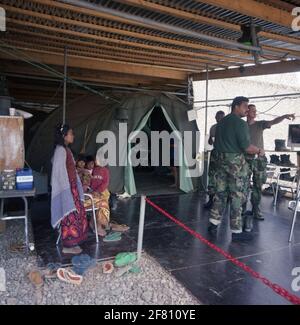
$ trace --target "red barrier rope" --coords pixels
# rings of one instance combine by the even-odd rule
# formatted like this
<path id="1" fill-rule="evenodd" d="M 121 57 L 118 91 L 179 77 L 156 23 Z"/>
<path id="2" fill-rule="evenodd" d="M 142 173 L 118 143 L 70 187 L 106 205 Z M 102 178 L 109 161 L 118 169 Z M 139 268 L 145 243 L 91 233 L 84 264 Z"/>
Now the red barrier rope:
<path id="1" fill-rule="evenodd" d="M 233 256 L 219 247 L 209 241 L 201 235 L 187 226 L 160 207 L 147 198 L 146 197 L 146 202 L 161 213 L 191 234 L 192 235 L 208 246 L 222 255 L 231 262 L 245 271 L 255 278 L 259 280 L 267 286 L 271 288 L 274 292 L 281 296 L 293 304 L 300 305 L 300 297 L 293 294 L 279 285 L 271 282 L 271 281 L 264 277 L 259 273 L 253 270 L 253 269 L 237 259 Z"/>

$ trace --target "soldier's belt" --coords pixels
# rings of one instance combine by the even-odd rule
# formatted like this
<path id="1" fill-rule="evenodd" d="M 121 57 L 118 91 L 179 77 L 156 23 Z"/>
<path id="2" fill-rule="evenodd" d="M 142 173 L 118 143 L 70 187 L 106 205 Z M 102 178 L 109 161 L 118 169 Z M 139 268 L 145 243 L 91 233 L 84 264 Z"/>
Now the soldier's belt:
<path id="1" fill-rule="evenodd" d="M 248 160 L 260 159 L 264 159 L 265 157 L 266 156 L 252 155 L 247 155 L 244 157 Z"/>
<path id="2" fill-rule="evenodd" d="M 227 156 L 225 157 L 234 156 L 244 156 L 244 154 L 242 153 L 218 153 L 219 156 Z"/>

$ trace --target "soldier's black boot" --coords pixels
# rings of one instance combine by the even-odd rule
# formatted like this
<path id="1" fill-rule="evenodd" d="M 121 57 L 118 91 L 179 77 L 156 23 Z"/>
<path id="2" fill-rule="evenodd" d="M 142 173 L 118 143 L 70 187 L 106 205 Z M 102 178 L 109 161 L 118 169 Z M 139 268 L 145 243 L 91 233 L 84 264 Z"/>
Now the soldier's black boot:
<path id="1" fill-rule="evenodd" d="M 203 208 L 206 209 L 210 209 L 212 208 L 214 195 L 209 195 L 209 201 L 203 205 Z"/>
<path id="2" fill-rule="evenodd" d="M 259 208 L 253 208 L 252 213 L 253 213 L 253 217 L 258 220 L 263 221 L 265 219 L 263 215 L 261 213 Z"/>
<path id="3" fill-rule="evenodd" d="M 214 223 L 209 222 L 208 231 L 210 234 L 215 235 L 217 232 L 218 226 L 213 224 Z"/>
<path id="4" fill-rule="evenodd" d="M 294 165 L 290 160 L 290 155 L 286 155 L 288 154 L 284 155 L 280 155 L 285 157 L 281 158 L 282 159 L 280 160 L 284 162 L 284 166 L 291 167 L 295 167 L 295 163 Z"/>
<path id="5" fill-rule="evenodd" d="M 280 165 L 281 163 L 278 155 L 270 155 L 270 162 L 271 164 Z"/>

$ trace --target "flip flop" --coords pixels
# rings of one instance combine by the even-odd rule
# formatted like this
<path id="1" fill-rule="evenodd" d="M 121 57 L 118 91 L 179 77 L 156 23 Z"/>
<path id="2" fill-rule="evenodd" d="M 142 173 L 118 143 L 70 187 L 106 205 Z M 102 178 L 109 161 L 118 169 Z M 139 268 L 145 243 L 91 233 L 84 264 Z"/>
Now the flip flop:
<path id="1" fill-rule="evenodd" d="M 72 263 L 73 265 L 72 270 L 78 275 L 82 275 L 90 268 L 94 267 L 96 264 L 96 260 L 90 257 L 89 255 L 85 254 L 80 254 L 82 255 L 74 256 L 72 259 Z"/>
<path id="2" fill-rule="evenodd" d="M 130 268 L 129 272 L 132 273 L 137 274 L 142 272 L 142 270 L 139 266 L 135 265 L 134 265 Z"/>
<path id="3" fill-rule="evenodd" d="M 31 271 L 28 275 L 28 277 L 31 283 L 37 288 L 38 288 L 42 287 L 44 282 L 41 274 L 39 271 Z"/>
<path id="4" fill-rule="evenodd" d="M 116 277 L 120 277 L 128 273 L 132 273 L 136 274 L 141 273 L 141 268 L 139 266 L 135 265 L 129 265 L 122 267 L 117 270 L 115 274 L 116 274 Z"/>
<path id="5" fill-rule="evenodd" d="M 63 254 L 70 255 L 79 255 L 82 251 L 82 249 L 78 246 L 74 246 L 76 247 L 69 247 L 71 248 L 65 247 L 63 247 L 62 252 Z"/>
<path id="6" fill-rule="evenodd" d="M 10 252 L 15 253 L 19 253 L 23 252 L 26 246 L 25 246 L 22 244 L 12 244 L 9 248 Z"/>
<path id="7" fill-rule="evenodd" d="M 113 272 L 114 268 L 113 264 L 111 263 L 113 262 L 106 262 L 102 264 L 102 269 L 104 274 L 109 274 Z"/>
<path id="8" fill-rule="evenodd" d="M 61 268 L 62 266 L 62 264 L 60 263 L 48 263 L 45 270 L 43 272 L 44 278 L 47 279 L 52 279 L 57 278 L 57 269 Z"/>
<path id="9" fill-rule="evenodd" d="M 124 224 L 119 224 L 115 222 L 111 221 L 113 222 L 110 222 L 111 228 L 113 231 L 121 232 L 125 232 L 129 230 L 131 228 L 128 225 Z"/>
<path id="10" fill-rule="evenodd" d="M 74 273 L 70 270 L 62 268 L 59 268 L 57 271 L 57 277 L 62 281 L 68 283 L 79 285 L 82 283 L 83 277 Z"/>
<path id="11" fill-rule="evenodd" d="M 115 274 L 117 276 L 115 277 L 120 277 L 126 274 L 130 271 L 131 267 L 131 265 L 127 265 L 127 266 L 122 267 L 117 270 Z"/>
<path id="12" fill-rule="evenodd" d="M 111 242 L 120 241 L 122 238 L 122 236 L 120 232 L 115 232 L 111 233 L 105 236 L 103 239 L 104 242 Z"/>
<path id="13" fill-rule="evenodd" d="M 134 263 L 137 259 L 137 254 L 135 253 L 127 252 L 123 252 L 125 253 L 120 253 L 116 255 L 115 260 L 115 264 L 117 267 L 121 267 Z"/>

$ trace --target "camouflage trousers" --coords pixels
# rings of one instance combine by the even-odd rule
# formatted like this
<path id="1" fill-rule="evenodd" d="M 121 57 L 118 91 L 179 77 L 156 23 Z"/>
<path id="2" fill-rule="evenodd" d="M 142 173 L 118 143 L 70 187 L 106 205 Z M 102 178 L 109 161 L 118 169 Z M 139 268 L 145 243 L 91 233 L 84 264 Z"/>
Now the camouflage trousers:
<path id="1" fill-rule="evenodd" d="M 217 153 L 215 149 L 211 152 L 210 156 L 209 165 L 208 178 L 209 176 L 208 190 L 208 194 L 210 195 L 214 195 L 216 192 L 216 177 L 218 169 L 217 166 Z"/>
<path id="2" fill-rule="evenodd" d="M 260 212 L 260 210 L 259 206 L 261 201 L 262 193 L 262 187 L 265 183 L 267 179 L 266 167 L 267 165 L 267 158 L 265 157 L 260 157 L 258 158 L 246 158 L 247 164 L 248 162 L 249 168 L 248 181 L 246 185 L 247 189 L 247 192 L 250 192 L 250 184 L 251 178 L 252 176 L 252 181 L 253 183 L 251 197 L 252 210 L 254 214 L 256 214 Z M 243 208 L 244 212 L 246 209 L 246 204 Z"/>
<path id="3" fill-rule="evenodd" d="M 243 154 L 229 153 L 219 153 L 217 158 L 216 188 L 216 193 L 214 197 L 213 204 L 210 213 L 210 222 L 215 225 L 219 225 L 221 222 L 222 216 L 227 205 L 228 199 L 230 202 L 230 226 L 233 233 L 241 233 L 243 228 L 242 213 L 242 207 L 246 199 L 245 180 L 249 174 L 248 165 Z"/>

